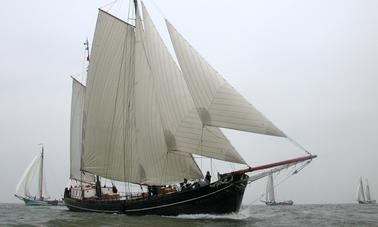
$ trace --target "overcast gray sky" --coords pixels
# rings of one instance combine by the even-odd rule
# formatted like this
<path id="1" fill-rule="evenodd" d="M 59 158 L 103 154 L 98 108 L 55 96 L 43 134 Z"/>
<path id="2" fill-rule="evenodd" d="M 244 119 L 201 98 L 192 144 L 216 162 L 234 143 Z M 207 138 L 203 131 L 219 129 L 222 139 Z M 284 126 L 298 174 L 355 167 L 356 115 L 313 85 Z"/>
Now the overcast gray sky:
<path id="1" fill-rule="evenodd" d="M 378 177 L 377 173 L 378 147 L 378 1 L 372 0 L 242 0 L 238 1 L 224 0 L 153 0 L 145 0 L 146 4 L 165 40 L 168 41 L 168 35 L 163 23 L 163 16 L 167 17 L 173 24 L 201 54 L 215 68 L 243 95 L 282 130 L 319 157 L 301 173 L 291 178 L 278 188 L 278 198 L 291 199 L 298 203 L 345 203 L 354 202 L 357 183 L 360 175 L 369 179 L 373 196 L 378 198 Z M 83 73 L 83 41 L 87 38 L 92 39 L 96 20 L 97 8 L 111 2 L 103 0 L 25 1 L 2 1 L 0 12 L 0 168 L 2 182 L 0 202 L 17 202 L 13 196 L 16 185 L 26 167 L 39 150 L 38 143 L 45 143 L 48 189 L 53 197 L 61 195 L 69 175 L 69 132 L 71 88 L 70 76 Z M 297 148 L 281 138 L 267 137 L 227 130 L 228 137 L 250 165 L 294 157 L 302 154 Z M 243 204 L 248 204 L 264 191 L 265 180 L 248 186 Z M 128 11 L 118 12 L 115 5 L 114 12 L 125 16 Z"/>

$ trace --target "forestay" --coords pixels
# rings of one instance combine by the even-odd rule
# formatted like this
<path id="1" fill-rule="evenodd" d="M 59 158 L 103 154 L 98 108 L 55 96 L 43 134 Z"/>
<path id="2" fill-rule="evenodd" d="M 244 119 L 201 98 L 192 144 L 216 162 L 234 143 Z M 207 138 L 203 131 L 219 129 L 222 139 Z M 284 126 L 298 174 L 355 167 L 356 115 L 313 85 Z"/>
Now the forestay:
<path id="1" fill-rule="evenodd" d="M 208 126 L 213 126 L 245 131 L 262 134 L 284 137 L 286 137 L 284 133 L 276 127 L 256 109 L 213 69 L 176 30 L 167 20 L 166 22 L 169 33 L 184 77 L 187 85 L 192 96 L 199 115 L 203 125 Z"/>

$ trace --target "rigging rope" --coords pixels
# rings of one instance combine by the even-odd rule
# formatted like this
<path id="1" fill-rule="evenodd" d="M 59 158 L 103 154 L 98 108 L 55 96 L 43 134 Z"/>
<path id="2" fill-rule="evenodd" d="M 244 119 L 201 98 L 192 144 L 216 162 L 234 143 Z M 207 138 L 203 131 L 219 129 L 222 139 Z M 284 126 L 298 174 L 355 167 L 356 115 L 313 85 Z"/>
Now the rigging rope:
<path id="1" fill-rule="evenodd" d="M 98 8 L 102 9 L 108 6 L 110 7 L 105 11 L 110 11 L 111 9 L 115 4 L 118 0 L 115 0 L 111 2 L 100 7 Z"/>
<path id="2" fill-rule="evenodd" d="M 164 13 L 154 1 L 155 0 L 150 0 L 150 1 L 157 10 L 159 13 L 163 18 L 167 18 L 165 14 Z"/>
<path id="3" fill-rule="evenodd" d="M 295 145 L 307 153 L 307 154 L 312 155 L 310 152 L 297 142 L 295 141 L 290 137 L 285 137 Z"/>

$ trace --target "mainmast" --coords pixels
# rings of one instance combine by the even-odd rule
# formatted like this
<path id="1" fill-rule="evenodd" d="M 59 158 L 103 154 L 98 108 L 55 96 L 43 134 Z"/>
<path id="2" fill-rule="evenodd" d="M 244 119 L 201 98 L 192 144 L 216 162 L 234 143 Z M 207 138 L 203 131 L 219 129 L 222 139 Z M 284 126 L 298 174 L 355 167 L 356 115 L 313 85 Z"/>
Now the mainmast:
<path id="1" fill-rule="evenodd" d="M 135 16 L 137 16 L 138 12 L 138 1 L 136 0 L 134 0 Z"/>

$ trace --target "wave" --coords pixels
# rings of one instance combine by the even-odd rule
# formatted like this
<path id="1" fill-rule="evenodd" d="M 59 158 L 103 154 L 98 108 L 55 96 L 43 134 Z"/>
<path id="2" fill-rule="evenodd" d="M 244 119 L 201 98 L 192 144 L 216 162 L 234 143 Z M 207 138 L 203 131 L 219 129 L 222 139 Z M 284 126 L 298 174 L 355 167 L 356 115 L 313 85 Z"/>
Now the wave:
<path id="1" fill-rule="evenodd" d="M 169 218 L 186 219 L 198 219 L 217 220 L 246 220 L 251 218 L 251 215 L 249 207 L 246 208 L 236 213 L 224 214 L 220 215 L 214 214 L 190 214 L 186 215 L 170 216 L 165 216 Z"/>

